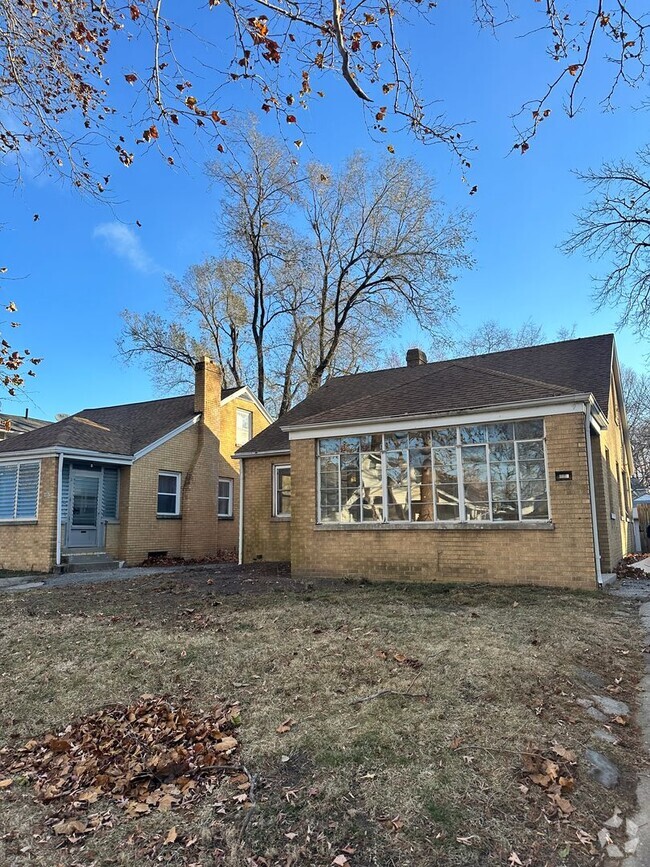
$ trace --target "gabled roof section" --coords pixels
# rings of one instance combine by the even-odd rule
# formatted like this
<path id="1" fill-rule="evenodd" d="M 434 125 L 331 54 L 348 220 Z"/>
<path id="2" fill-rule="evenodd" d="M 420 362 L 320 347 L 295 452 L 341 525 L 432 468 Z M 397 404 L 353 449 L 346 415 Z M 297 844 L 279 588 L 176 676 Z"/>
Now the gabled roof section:
<path id="1" fill-rule="evenodd" d="M 44 426 L 51 424 L 52 422 L 46 420 L 29 417 L 4 413 L 0 413 L 0 432 L 10 436 L 25 433 Z M 5 422 L 10 422 L 10 429 L 4 430 Z"/>
<path id="2" fill-rule="evenodd" d="M 603 413 L 607 413 L 611 376 L 614 339 L 612 334 L 596 336 L 421 365 L 374 371 L 332 379 L 240 449 L 239 454 L 257 454 L 269 452 L 289 452 L 288 429 L 292 426 L 389 418 L 416 415 L 450 413 L 514 403 L 524 404 L 544 399 L 593 394 Z"/>
<path id="3" fill-rule="evenodd" d="M 86 409 L 61 421 L 21 435 L 19 439 L 8 439 L 0 444 L 0 455 L 6 452 L 38 450 L 57 447 L 91 451 L 109 454 L 131 455 L 194 418 L 194 395 L 179 397 L 108 407 Z"/>

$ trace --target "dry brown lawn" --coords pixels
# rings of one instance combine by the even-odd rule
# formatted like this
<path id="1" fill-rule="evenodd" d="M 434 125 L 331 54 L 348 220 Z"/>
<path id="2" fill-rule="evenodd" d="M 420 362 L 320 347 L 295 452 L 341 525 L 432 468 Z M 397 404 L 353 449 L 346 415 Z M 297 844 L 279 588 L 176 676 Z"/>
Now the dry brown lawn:
<path id="1" fill-rule="evenodd" d="M 593 692 L 580 678 L 580 667 L 602 676 L 612 694 L 634 706 L 644 649 L 635 607 L 605 596 L 525 589 L 325 583 L 305 586 L 280 575 L 209 568 L 172 576 L 155 576 L 129 582 L 0 596 L 0 747 L 7 747 L 4 759 L 31 737 L 62 731 L 70 721 L 110 703 L 129 702 L 144 693 L 167 696 L 201 710 L 229 700 L 241 703 L 242 762 L 256 779 L 251 816 L 233 799 L 237 791 L 228 779 L 190 807 L 128 820 L 115 802 L 91 806 L 110 813 L 110 823 L 74 844 L 52 833 L 53 821 L 73 808 L 60 800 L 44 804 L 36 799 L 32 784 L 20 777 L 0 793 L 0 865 L 136 865 L 155 863 L 195 865 L 329 865 L 341 855 L 352 867 L 424 865 L 578 865 L 602 863 L 601 850 L 590 842 L 616 805 L 628 813 L 634 806 L 635 773 L 645 760 L 635 725 L 612 724 L 621 743 L 597 746 L 620 766 L 623 778 L 617 790 L 607 791 L 586 776 L 582 754 L 596 725 L 574 701 Z M 575 786 L 567 795 L 574 812 L 564 816 L 523 772 L 522 753 L 539 747 L 547 756 L 554 743 L 576 753 Z M 177 841 L 164 845 L 163 840 L 173 825 Z M 276 730 L 289 717 L 288 732 Z"/>

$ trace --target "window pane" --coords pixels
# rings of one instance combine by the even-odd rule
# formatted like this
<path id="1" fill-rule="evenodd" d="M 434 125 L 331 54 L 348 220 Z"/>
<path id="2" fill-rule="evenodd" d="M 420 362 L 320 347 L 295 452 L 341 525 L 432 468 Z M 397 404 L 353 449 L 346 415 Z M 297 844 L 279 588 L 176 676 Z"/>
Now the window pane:
<path id="1" fill-rule="evenodd" d="M 334 476 L 338 477 L 339 464 L 337 456 L 326 456 L 320 458 L 320 468 L 321 476 L 328 474 L 333 474 Z"/>
<path id="2" fill-rule="evenodd" d="M 465 483 L 482 482 L 487 481 L 487 463 L 486 450 L 484 446 L 470 446 L 462 449 L 462 458 Z"/>
<path id="3" fill-rule="evenodd" d="M 548 504 L 546 500 L 538 499 L 540 500 L 522 500 L 522 520 L 539 520 L 548 519 L 549 515 L 548 510 Z"/>
<path id="4" fill-rule="evenodd" d="M 455 445 L 457 441 L 457 435 L 455 426 L 450 428 L 438 428 L 431 431 L 432 439 L 432 444 L 443 446 Z"/>
<path id="5" fill-rule="evenodd" d="M 447 484 L 456 481 L 457 477 L 457 460 L 455 448 L 435 448 L 433 454 L 435 469 L 435 477 L 436 485 L 441 484 Z"/>
<path id="6" fill-rule="evenodd" d="M 489 449 L 491 461 L 515 461 L 515 448 L 514 443 L 505 443 L 490 444 Z"/>
<path id="7" fill-rule="evenodd" d="M 16 506 L 16 518 L 35 518 L 37 513 L 38 484 L 39 484 L 39 463 L 23 463 L 19 465 L 18 482 L 18 492 Z"/>
<path id="8" fill-rule="evenodd" d="M 0 466 L 0 518 L 9 519 L 14 517 L 15 500 L 17 477 L 17 465 L 8 465 Z"/>
<path id="9" fill-rule="evenodd" d="M 237 409 L 236 414 L 236 440 L 239 445 L 243 444 L 249 441 L 252 436 L 252 412 L 245 410 Z"/>
<path id="10" fill-rule="evenodd" d="M 490 518 L 488 502 L 475 500 L 469 502 L 466 494 L 466 519 L 469 521 L 489 521 Z"/>
<path id="11" fill-rule="evenodd" d="M 362 516 L 363 521 L 383 521 L 383 487 L 381 453 L 361 454 L 361 481 L 363 505 Z"/>
<path id="12" fill-rule="evenodd" d="M 437 514 L 437 521 L 448 521 L 459 520 L 460 515 L 458 504 L 441 504 L 436 506 Z"/>
<path id="13" fill-rule="evenodd" d="M 175 514 L 176 510 L 176 496 L 168 494 L 158 494 L 157 511 L 160 514 Z"/>
<path id="14" fill-rule="evenodd" d="M 543 437 L 544 433 L 543 419 L 534 420 L 517 422 L 515 426 L 516 436 L 517 440 L 526 439 L 538 439 Z"/>
<path id="15" fill-rule="evenodd" d="M 434 521 L 434 513 L 433 487 L 428 484 L 411 485 L 411 515 L 413 521 Z"/>
<path id="16" fill-rule="evenodd" d="M 385 448 L 387 450 L 407 448 L 408 446 L 409 437 L 407 432 L 401 432 L 399 433 L 392 433 L 384 434 Z"/>
<path id="17" fill-rule="evenodd" d="M 382 452 L 382 434 L 369 434 L 367 435 L 362 435 L 358 437 L 360 451 L 365 452 Z"/>
<path id="18" fill-rule="evenodd" d="M 545 480 L 545 466 L 544 461 L 519 461 L 519 474 L 521 479 L 528 480 L 526 479 L 534 480 L 536 479 Z"/>
<path id="19" fill-rule="evenodd" d="M 158 482 L 158 492 L 161 494 L 166 494 L 168 493 L 175 494 L 177 490 L 177 482 L 178 480 L 176 476 L 166 475 L 159 475 Z"/>
<path id="20" fill-rule="evenodd" d="M 406 487 L 408 483 L 408 472 L 407 453 L 405 449 L 400 451 L 391 451 L 386 453 L 386 463 L 387 481 L 389 489 L 393 486 L 399 486 Z"/>
<path id="21" fill-rule="evenodd" d="M 471 426 L 464 426 L 460 428 L 461 444 L 483 443 L 486 441 L 486 429 L 484 425 L 473 425 Z"/>
<path id="22" fill-rule="evenodd" d="M 521 500 L 538 499 L 546 500 L 546 485 L 545 481 L 522 481 L 520 484 Z"/>
<path id="23" fill-rule="evenodd" d="M 436 505 L 436 512 L 437 520 L 458 520 L 459 516 L 459 505 L 458 488 L 457 484 L 446 484 L 444 485 L 436 485 L 435 493 Z"/>
<path id="24" fill-rule="evenodd" d="M 518 443 L 517 448 L 518 457 L 519 461 L 534 460 L 544 460 L 544 446 L 543 441 Z"/>
<path id="25" fill-rule="evenodd" d="M 492 482 L 491 486 L 492 496 L 493 500 L 498 500 L 517 501 L 517 486 L 515 480 L 508 482 Z"/>
<path id="26" fill-rule="evenodd" d="M 360 437 L 356 436 L 340 437 L 340 453 L 350 453 L 348 454 L 358 453 L 360 449 Z"/>
<path id="27" fill-rule="evenodd" d="M 490 461 L 490 477 L 493 484 L 495 483 L 513 481 L 516 479 L 516 464 L 513 462 L 502 462 Z"/>
<path id="28" fill-rule="evenodd" d="M 337 454 L 339 451 L 339 437 L 331 437 L 318 440 L 319 455 L 332 454 Z"/>
<path id="29" fill-rule="evenodd" d="M 409 452 L 410 476 L 412 484 L 432 484 L 431 450 L 427 449 L 411 449 Z"/>
<path id="30" fill-rule="evenodd" d="M 321 506 L 320 519 L 322 523 L 335 523 L 339 521 L 338 506 L 338 501 L 336 505 L 324 503 L 321 499 Z"/>
<path id="31" fill-rule="evenodd" d="M 429 449 L 431 445 L 431 431 L 423 431 L 413 432 L 409 432 L 409 448 L 414 449 Z"/>
<path id="32" fill-rule="evenodd" d="M 518 504 L 517 500 L 510 501 L 495 499 L 493 494 L 493 521 L 519 521 Z"/>
<path id="33" fill-rule="evenodd" d="M 409 521 L 408 495 L 408 489 L 405 487 L 394 487 L 388 489 L 388 521 Z"/>
<path id="34" fill-rule="evenodd" d="M 495 443 L 506 441 L 510 441 L 514 439 L 514 427 L 512 423 L 499 423 L 497 424 L 491 424 L 487 426 L 488 442 Z"/>

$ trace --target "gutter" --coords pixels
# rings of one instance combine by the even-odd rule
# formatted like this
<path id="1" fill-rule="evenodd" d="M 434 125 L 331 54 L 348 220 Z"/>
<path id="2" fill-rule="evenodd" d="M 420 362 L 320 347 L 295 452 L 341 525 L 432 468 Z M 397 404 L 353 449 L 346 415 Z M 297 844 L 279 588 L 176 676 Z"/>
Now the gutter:
<path id="1" fill-rule="evenodd" d="M 255 452 L 245 452 L 237 451 L 232 457 L 235 459 L 240 460 L 244 458 L 248 458 L 265 457 L 283 455 L 290 455 L 290 449 L 284 449 L 280 450 L 271 450 Z"/>
<path id="2" fill-rule="evenodd" d="M 244 462 L 240 457 L 239 497 L 239 525 L 238 548 L 238 564 L 243 565 L 243 552 L 244 530 Z"/>
<path id="3" fill-rule="evenodd" d="M 62 543 L 61 534 L 62 512 L 62 488 L 63 466 L 64 455 L 61 452 L 58 457 L 57 490 L 56 526 L 56 566 L 60 566 L 61 562 L 61 555 Z"/>
<path id="4" fill-rule="evenodd" d="M 597 514 L 595 498 L 595 486 L 591 440 L 592 412 L 592 404 L 591 401 L 585 404 L 585 439 L 588 471 L 589 487 L 589 494 L 591 514 L 594 552 L 594 561 L 596 577 L 598 587 L 602 589 L 603 584 L 601 571 L 600 556 L 599 538 L 597 522 Z"/>

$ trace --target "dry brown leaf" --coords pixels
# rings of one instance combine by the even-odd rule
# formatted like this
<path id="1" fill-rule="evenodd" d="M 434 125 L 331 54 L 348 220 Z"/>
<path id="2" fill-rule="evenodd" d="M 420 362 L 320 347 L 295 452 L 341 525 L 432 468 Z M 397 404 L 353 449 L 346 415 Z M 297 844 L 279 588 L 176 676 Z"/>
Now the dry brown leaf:
<path id="1" fill-rule="evenodd" d="M 174 825 L 168 832 L 165 838 L 163 845 L 171 844 L 175 842 L 177 838 L 177 831 Z"/>
<path id="2" fill-rule="evenodd" d="M 294 725 L 296 724 L 294 720 L 290 717 L 288 717 L 277 727 L 276 732 L 281 734 L 289 732 Z"/>
<path id="3" fill-rule="evenodd" d="M 4 779 L 0 780 L 0 789 L 7 788 L 13 784 L 13 778 L 6 778 L 8 779 Z"/>

